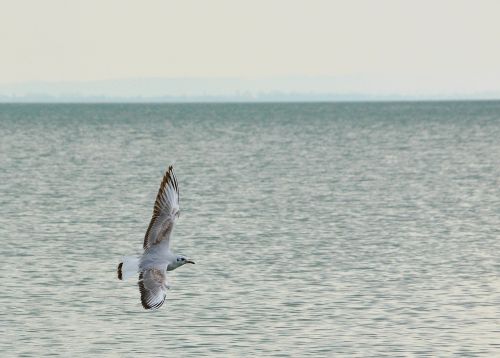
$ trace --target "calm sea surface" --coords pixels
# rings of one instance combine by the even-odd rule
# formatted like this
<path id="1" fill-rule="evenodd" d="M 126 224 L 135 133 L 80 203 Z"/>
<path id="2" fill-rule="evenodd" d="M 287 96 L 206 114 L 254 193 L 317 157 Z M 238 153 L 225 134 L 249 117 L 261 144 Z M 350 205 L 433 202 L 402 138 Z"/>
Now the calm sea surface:
<path id="1" fill-rule="evenodd" d="M 324 104 L 50 105 L 0 105 L 0 356 L 22 356 L 207 357 L 293 356 L 297 357 L 452 356 L 500 356 L 500 102 L 450 103 Z M 118 282 L 115 271 L 121 255 L 139 253 L 164 169 L 174 161 L 181 192 L 181 215 L 173 234 L 173 249 L 194 259 L 196 263 L 170 273 L 172 288 L 162 309 L 151 313 L 142 309 L 135 280 Z"/>

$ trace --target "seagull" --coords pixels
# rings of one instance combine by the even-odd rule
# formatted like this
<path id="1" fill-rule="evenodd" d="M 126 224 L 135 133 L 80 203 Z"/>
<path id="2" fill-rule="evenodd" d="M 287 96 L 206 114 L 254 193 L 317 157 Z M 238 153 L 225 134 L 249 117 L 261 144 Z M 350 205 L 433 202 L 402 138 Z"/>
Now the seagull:
<path id="1" fill-rule="evenodd" d="M 175 221 L 180 216 L 179 203 L 179 190 L 177 180 L 173 170 L 173 166 L 169 166 L 162 180 L 155 202 L 151 221 L 145 235 L 143 246 L 144 252 L 140 257 L 134 256 L 124 256 L 117 268 L 118 279 L 124 280 L 138 273 L 139 277 L 138 284 L 141 296 L 141 302 L 143 307 L 148 310 L 158 309 L 165 302 L 167 289 L 171 288 L 167 283 L 167 271 L 171 271 L 186 264 L 194 264 L 194 262 L 185 256 L 173 253 L 170 249 L 170 238 Z"/>

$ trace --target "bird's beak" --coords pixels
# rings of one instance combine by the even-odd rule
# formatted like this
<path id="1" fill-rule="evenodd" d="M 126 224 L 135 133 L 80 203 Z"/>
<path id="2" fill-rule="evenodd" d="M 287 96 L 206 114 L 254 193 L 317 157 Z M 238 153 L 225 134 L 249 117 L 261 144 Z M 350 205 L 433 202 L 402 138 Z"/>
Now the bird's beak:
<path id="1" fill-rule="evenodd" d="M 186 263 L 195 264 L 195 262 L 191 260 L 187 259 L 186 262 Z"/>

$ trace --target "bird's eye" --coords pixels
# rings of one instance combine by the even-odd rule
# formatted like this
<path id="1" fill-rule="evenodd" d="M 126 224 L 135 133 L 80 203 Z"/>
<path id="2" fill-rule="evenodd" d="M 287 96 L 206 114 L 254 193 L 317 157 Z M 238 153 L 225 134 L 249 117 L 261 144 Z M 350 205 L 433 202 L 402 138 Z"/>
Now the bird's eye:
<path id="1" fill-rule="evenodd" d="M 182 258 L 180 259 L 183 261 L 186 259 Z"/>

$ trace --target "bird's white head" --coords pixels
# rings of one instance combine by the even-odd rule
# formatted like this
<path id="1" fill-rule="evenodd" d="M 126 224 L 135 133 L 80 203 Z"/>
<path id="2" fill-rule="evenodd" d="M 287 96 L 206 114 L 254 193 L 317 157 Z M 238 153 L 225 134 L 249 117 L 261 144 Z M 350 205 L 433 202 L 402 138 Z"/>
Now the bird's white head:
<path id="1" fill-rule="evenodd" d="M 178 267 L 188 263 L 193 264 L 195 264 L 195 262 L 183 255 L 177 255 L 175 264 L 177 268 Z"/>

